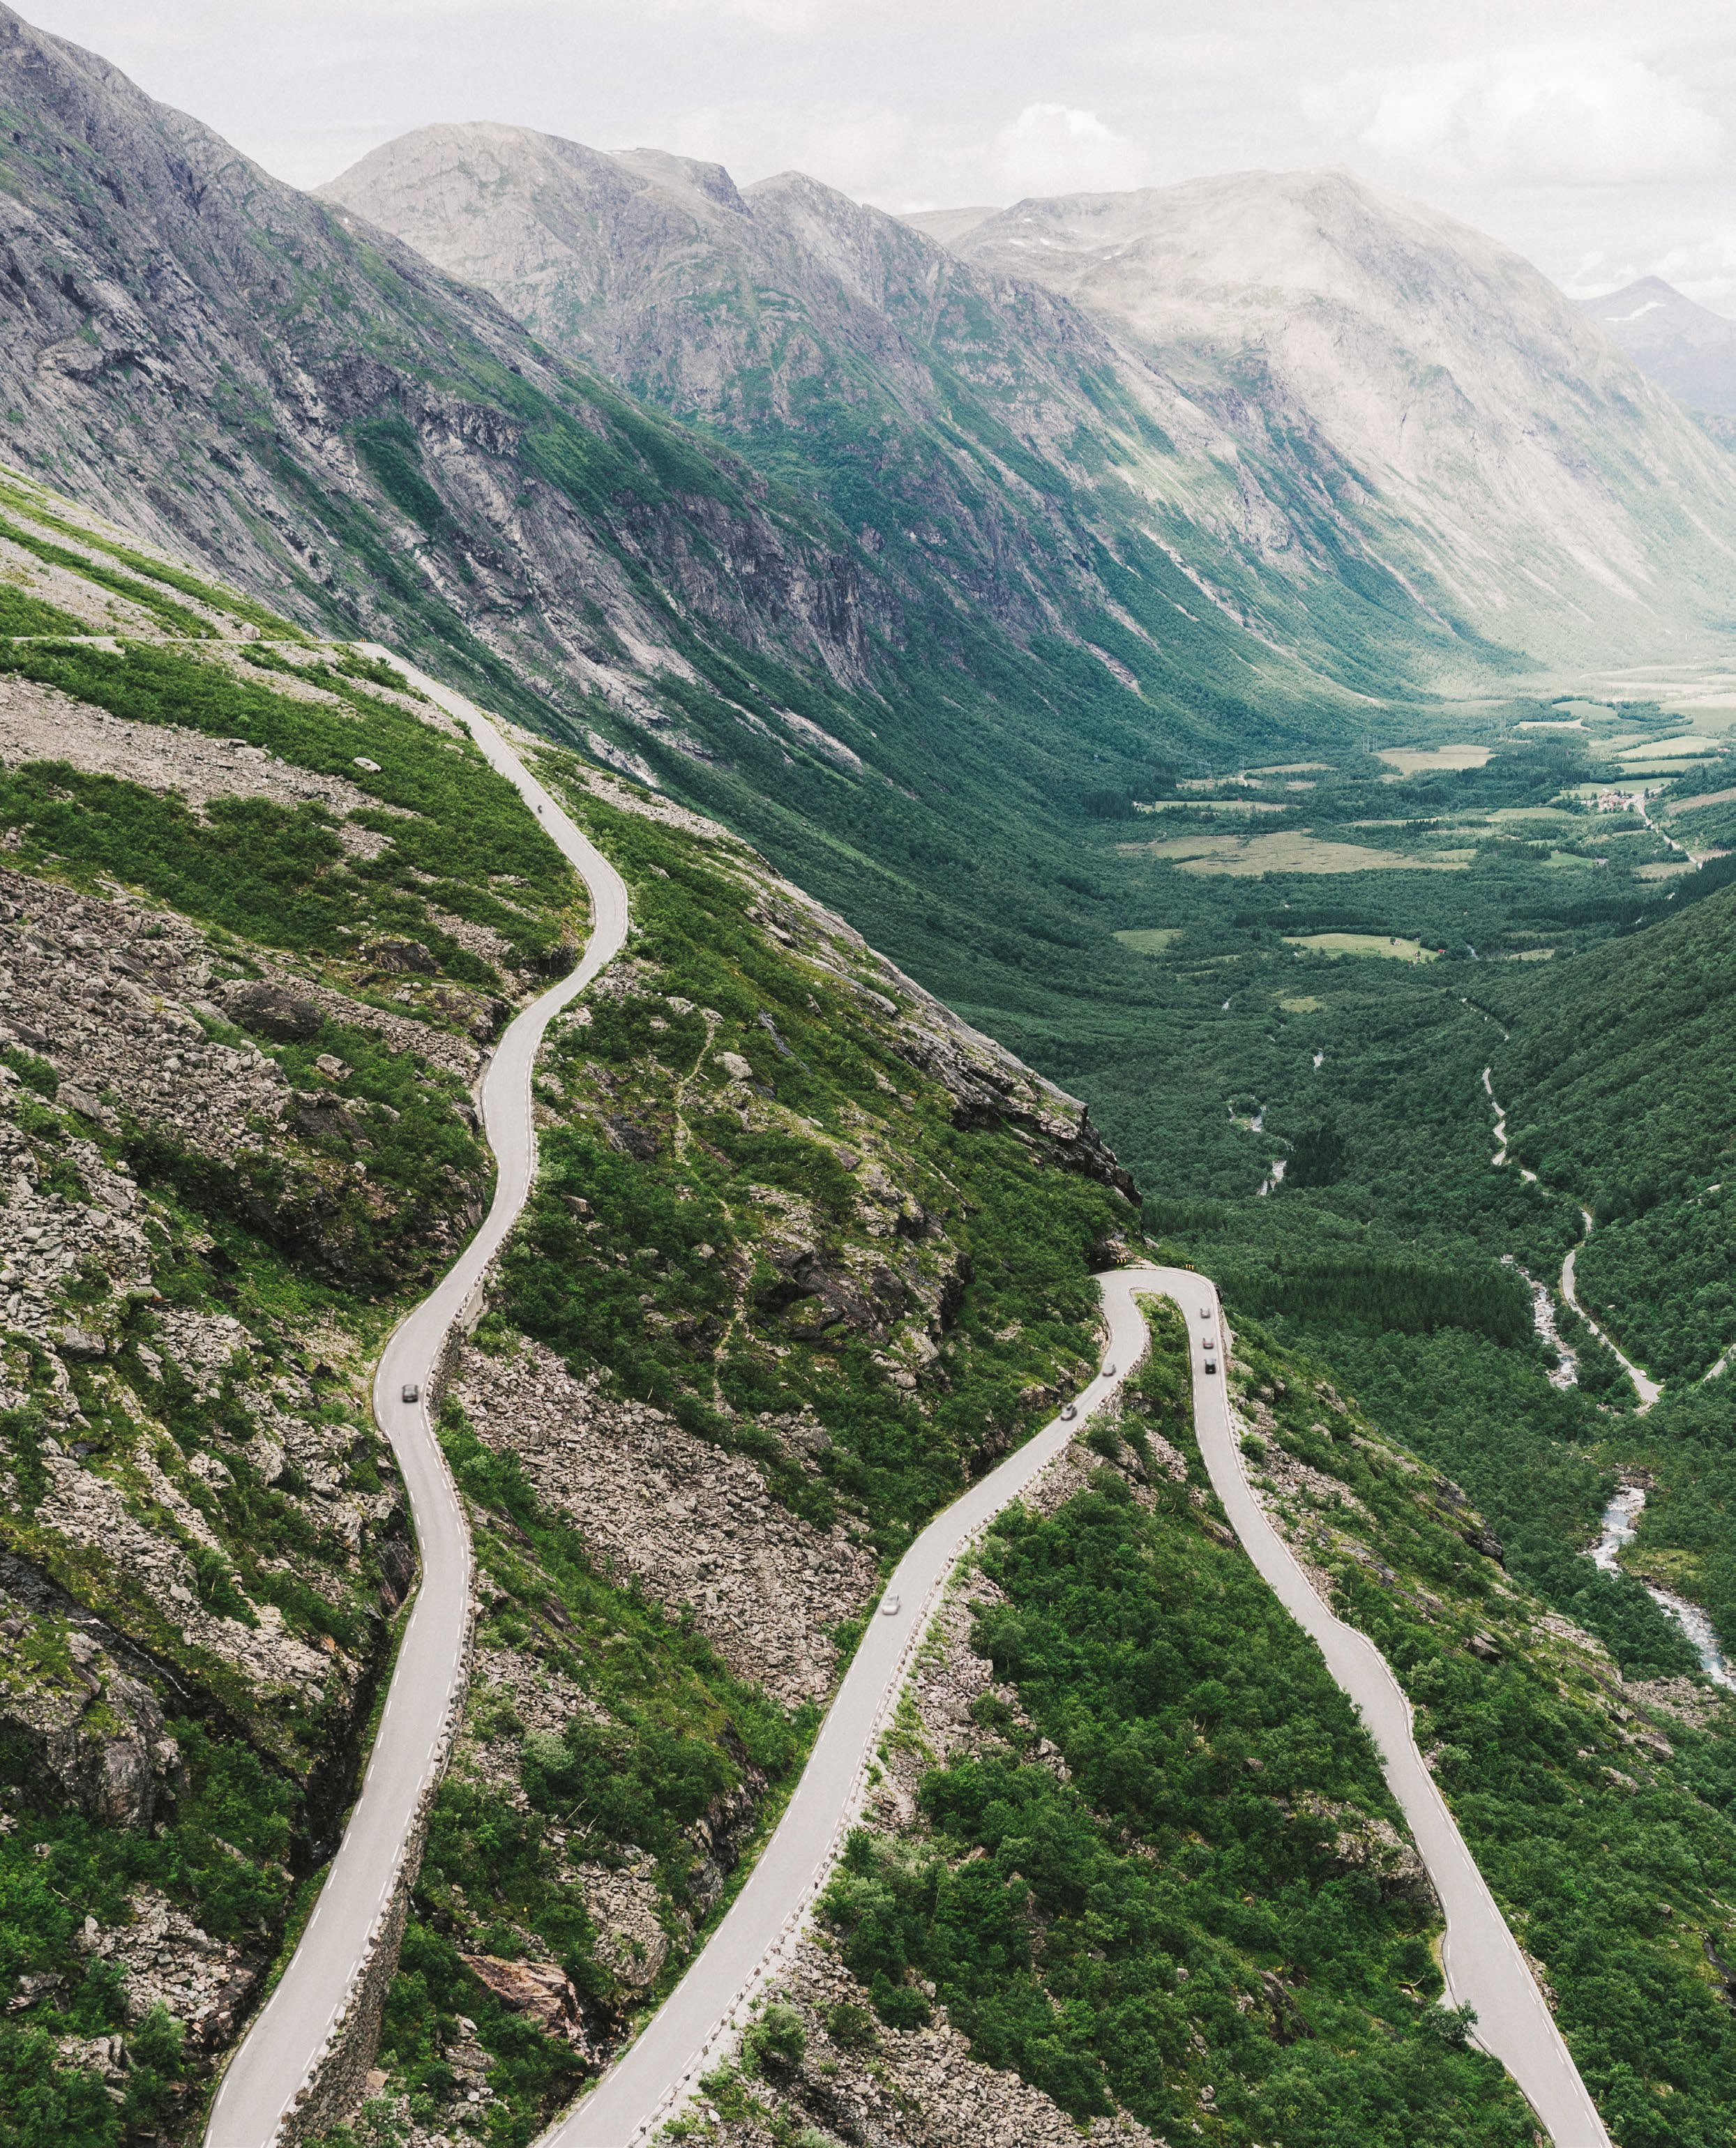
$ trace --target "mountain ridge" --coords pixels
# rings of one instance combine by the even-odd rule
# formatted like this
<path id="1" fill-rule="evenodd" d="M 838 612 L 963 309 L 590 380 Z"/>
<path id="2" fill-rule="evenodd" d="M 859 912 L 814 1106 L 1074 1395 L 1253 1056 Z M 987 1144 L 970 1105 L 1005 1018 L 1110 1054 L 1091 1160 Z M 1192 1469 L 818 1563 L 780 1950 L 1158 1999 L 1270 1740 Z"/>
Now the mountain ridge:
<path id="1" fill-rule="evenodd" d="M 1736 415 L 1736 323 L 1700 305 L 1659 277 L 1648 275 L 1613 293 L 1582 301 L 1583 309 L 1617 342 L 1653 381 L 1693 409 L 1726 418 Z"/>
<path id="2" fill-rule="evenodd" d="M 1556 660 L 1619 637 L 1703 644 L 1724 618 L 1709 557 L 1736 557 L 1736 489 L 1725 461 L 1528 263 L 1475 231 L 1342 172 L 1237 174 L 1165 188 L 889 218 L 798 173 L 735 188 L 720 168 L 641 150 L 612 157 L 523 128 L 431 127 L 381 146 L 321 191 L 358 207 L 456 274 L 482 283 L 549 344 L 583 354 L 634 392 L 726 434 L 760 461 L 826 474 L 838 451 L 817 413 L 815 348 L 846 377 L 868 369 L 908 419 L 913 385 L 931 424 L 966 379 L 1100 517 L 1114 483 L 1131 486 L 1202 580 L 1241 580 L 1240 616 L 1309 650 L 1309 595 L 1328 576 L 1342 591 L 1383 581 L 1402 633 L 1482 638 Z M 1149 455 L 1106 424 L 1106 394 L 1129 399 L 1168 434 L 1167 453 Z M 1098 459 L 1067 451 L 1096 435 Z"/>
<path id="3" fill-rule="evenodd" d="M 1082 195 L 1021 203 L 973 227 L 953 243 L 966 260 L 1029 274 L 1128 326 L 1197 394 L 1214 373 L 1319 427 L 1371 491 L 1393 550 L 1483 620 L 1501 620 L 1522 645 L 1551 639 L 1538 613 L 1509 595 L 1532 585 L 1584 635 L 1601 604 L 1653 601 L 1668 564 L 1690 576 L 1717 615 L 1716 580 L 1694 554 L 1730 558 L 1729 477 L 1715 450 L 1528 262 L 1468 226 L 1337 170 L 1237 173 L 1121 196 Z"/>
<path id="4" fill-rule="evenodd" d="M 903 223 L 797 172 L 735 189 L 720 168 L 642 150 L 613 157 L 529 129 L 489 124 L 426 128 L 382 147 L 324 188 L 461 275 L 479 280 L 552 348 L 574 349 L 632 392 L 726 438 L 765 467 L 818 490 L 851 525 L 865 474 L 915 519 L 913 529 L 876 519 L 870 537 L 881 555 L 931 573 L 951 556 L 973 568 L 972 596 L 996 605 L 1116 609 L 1086 555 L 1094 542 L 1131 556 L 1154 541 L 1190 575 L 1214 625 L 1222 619 L 1328 677 L 1360 686 L 1357 658 L 1372 640 L 1399 674 L 1422 682 L 1444 666 L 1484 672 L 1492 656 L 1468 621 L 1445 617 L 1389 570 L 1335 503 L 1347 480 L 1327 442 L 1253 459 L 1231 424 L 1107 324 L 1020 273 L 981 274 Z"/>

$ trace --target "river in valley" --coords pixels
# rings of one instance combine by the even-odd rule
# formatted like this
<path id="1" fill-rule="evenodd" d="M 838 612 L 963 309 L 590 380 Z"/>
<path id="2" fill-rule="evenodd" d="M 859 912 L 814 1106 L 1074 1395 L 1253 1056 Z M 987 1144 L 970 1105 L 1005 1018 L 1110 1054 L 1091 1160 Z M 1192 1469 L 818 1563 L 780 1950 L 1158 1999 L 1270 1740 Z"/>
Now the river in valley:
<path id="1" fill-rule="evenodd" d="M 1709 1679 L 1728 1689 L 1736 1692 L 1736 1678 L 1709 1618 L 1701 1608 L 1642 1578 L 1642 1584 L 1661 1608 L 1681 1628 L 1700 1659 L 1703 1671 Z M 1644 1488 L 1633 1483 L 1619 1487 L 1603 1513 L 1600 1538 L 1587 1553 L 1601 1569 L 1613 1573 L 1619 1570 L 1620 1551 L 1633 1541 L 1646 1498 Z"/>

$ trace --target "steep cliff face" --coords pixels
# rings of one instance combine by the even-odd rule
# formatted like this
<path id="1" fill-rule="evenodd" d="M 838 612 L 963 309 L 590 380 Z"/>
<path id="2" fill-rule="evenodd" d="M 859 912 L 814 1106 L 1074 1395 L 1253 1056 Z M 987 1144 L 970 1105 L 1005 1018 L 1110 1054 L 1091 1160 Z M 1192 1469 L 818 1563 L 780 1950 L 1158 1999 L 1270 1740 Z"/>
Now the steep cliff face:
<path id="1" fill-rule="evenodd" d="M 424 128 L 376 150 L 324 190 L 494 296 L 551 348 L 579 355 L 653 404 L 726 432 L 769 469 L 812 488 L 870 542 L 881 568 L 912 593 L 941 581 L 1026 632 L 1048 629 L 1096 646 L 1130 625 L 1164 644 L 1176 640 L 1177 602 L 1232 664 L 1249 625 L 1340 677 L 1354 675 L 1372 637 L 1402 666 L 1442 661 L 1458 625 L 1420 608 L 1341 507 L 1349 480 L 1325 439 L 1250 459 L 1248 429 L 1233 409 L 1208 407 L 1134 339 L 1027 274 L 976 268 L 911 227 L 795 172 L 739 190 L 723 168 L 645 149 L 611 156 L 527 129 L 474 124 Z M 1316 602 L 1325 583 L 1336 584 L 1337 610 Z M 1179 560 L 1194 580 L 1169 588 Z"/>
<path id="2" fill-rule="evenodd" d="M 389 240 L 273 180 L 193 119 L 154 103 L 103 61 L 33 30 L 8 11 L 0 14 L 0 92 L 4 97 L 5 379 L 8 451 L 148 534 L 271 595 L 304 620 L 371 622 L 503 680 L 512 665 L 576 705 L 672 662 L 673 601 L 735 643 L 778 648 L 839 678 L 861 677 L 869 633 L 886 615 L 855 564 L 818 534 L 766 509 L 744 473 L 627 404 L 598 382 L 542 357 L 499 309 Z"/>
<path id="3" fill-rule="evenodd" d="M 237 581 L 307 623 L 383 637 L 506 710 L 731 821 L 911 961 L 980 942 L 981 916 L 1050 918 L 1085 795 L 1147 790 L 1177 755 L 1289 748 L 1344 700 L 1283 652 L 1282 635 L 1244 629 L 1242 598 L 1202 603 L 1191 567 L 1135 499 L 1111 528 L 1074 513 L 1063 466 L 1034 456 L 958 369 L 930 384 L 942 419 L 906 424 L 874 381 L 858 434 L 840 419 L 836 484 L 816 484 L 805 460 L 755 469 L 716 441 L 653 412 L 580 362 L 550 354 L 490 299 L 448 278 L 377 228 L 278 184 L 193 122 L 155 105 L 106 64 L 0 13 L 0 222 L 10 274 L 0 286 L 0 449 L 191 560 Z M 1169 438 L 1139 409 L 1115 421 L 1156 468 Z M 948 916 L 963 855 L 997 891 Z M 991 387 L 1006 343 L 991 309 L 978 308 Z M 899 261 L 947 258 L 880 218 Z M 825 335 L 812 341 L 810 374 L 835 370 Z M 109 531 L 106 589 L 125 567 Z"/>
<path id="4" fill-rule="evenodd" d="M 1028 277 L 1129 331 L 1259 455 L 1280 452 L 1286 433 L 1319 441 L 1356 481 L 1347 507 L 1381 557 L 1493 639 L 1560 660 L 1703 634 L 1719 616 L 1718 590 L 1736 554 L 1736 481 L 1720 453 L 1555 287 L 1517 254 L 1438 213 L 1372 188 L 1343 171 L 1243 173 L 1135 193 L 1027 201 L 976 223 L 951 242 L 960 257 L 997 275 Z"/>

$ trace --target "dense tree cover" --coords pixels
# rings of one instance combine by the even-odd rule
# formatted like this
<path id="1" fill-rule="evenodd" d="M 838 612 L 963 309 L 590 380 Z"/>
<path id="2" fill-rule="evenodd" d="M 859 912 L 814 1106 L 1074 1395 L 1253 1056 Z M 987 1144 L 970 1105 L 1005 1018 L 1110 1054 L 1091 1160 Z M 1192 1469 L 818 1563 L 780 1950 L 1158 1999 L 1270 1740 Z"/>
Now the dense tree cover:
<path id="1" fill-rule="evenodd" d="M 1594 1452 L 1604 1430 L 1594 1406 L 1578 1392 L 1552 1388 L 1524 1357 L 1473 1332 L 1449 1329 L 1427 1337 L 1396 1332 L 1360 1334 L 1279 1318 L 1270 1322 L 1275 1333 L 1327 1364 L 1388 1436 L 1402 1441 L 1463 1486 L 1493 1528 L 1513 1576 L 1607 1643 L 1628 1673 L 1640 1677 L 1694 1671 L 1698 1662 L 1678 1627 L 1657 1608 L 1635 1578 L 1601 1573 L 1583 1553 L 1596 1536 L 1596 1518 L 1618 1482 L 1616 1469 Z"/>
<path id="2" fill-rule="evenodd" d="M 1186 1423 L 1186 1361 L 1172 1315 L 1126 1430 L 1137 1453 L 1147 1423 L 1190 1453 L 1190 1485 L 1145 1467 L 1136 1489 L 1114 1468 L 1046 1518 L 1016 1508 L 991 1533 L 981 1560 L 1006 1600 L 979 1614 L 975 1643 L 1016 1692 L 1027 1722 L 991 1696 L 976 1707 L 990 1740 L 981 1753 L 929 1774 L 920 1789 L 926 1831 L 911 1841 L 857 1834 L 825 1900 L 848 1962 L 890 2026 L 909 2029 L 926 2017 L 926 1983 L 986 2064 L 1015 2068 L 1082 2120 L 1121 2105 L 1171 2139 L 1197 2125 L 1215 2142 L 1320 2144 L 1526 2142 L 1529 2123 L 1510 2083 L 1440 2017 L 1432 1900 L 1382 1876 L 1376 1824 L 1396 1819 L 1367 1737 L 1315 1653 L 1213 1517 Z M 1066 1773 L 1038 1757 L 1039 1737 L 1058 1747 Z"/>
<path id="3" fill-rule="evenodd" d="M 1338 1509 L 1310 1550 L 1333 1576 L 1335 1608 L 1372 1634 L 1399 1674 L 1417 1709 L 1417 1733 L 1486 1877 L 1559 1998 L 1559 2020 L 1615 2137 L 1627 2148 L 1711 2148 L 1736 2123 L 1736 2023 L 1705 1946 L 1730 1951 L 1730 1890 L 1736 1882 L 1736 1757 L 1725 1709 L 1698 1731 L 1673 1715 L 1645 1719 L 1594 1656 L 1552 1648 L 1533 1600 L 1510 1588 L 1490 1560 L 1466 1554 L 1462 1517 L 1437 1498 L 1419 1495 L 1417 1465 L 1370 1435 L 1368 1428 L 1326 1396 L 1317 1371 L 1251 1329 L 1238 1342 L 1242 1378 L 1264 1409 L 1268 1438 L 1353 1491 L 1363 1510 L 1352 1519 Z"/>
<path id="4" fill-rule="evenodd" d="M 1643 1422 L 1643 1438 L 1635 1443 L 1635 1463 L 1650 1481 L 1641 1542 L 1627 1557 L 1630 1567 L 1704 1607 L 1727 1649 L 1736 1633 L 1736 1393 L 1725 1377 L 1666 1397 Z"/>
<path id="5" fill-rule="evenodd" d="M 1347 1254 L 1310 1261 L 1284 1248 L 1275 1248 L 1267 1262 L 1222 1268 L 1217 1279 L 1233 1302 L 1260 1315 L 1286 1314 L 1297 1320 L 1344 1327 L 1422 1334 L 1448 1327 L 1472 1330 L 1508 1346 L 1528 1341 L 1533 1327 L 1529 1292 L 1511 1270 L 1479 1262 L 1456 1267 L 1402 1257 Z"/>
<path id="6" fill-rule="evenodd" d="M 1512 999 L 1512 1041 L 1497 1056 L 1501 1077 L 1509 1085 L 1514 1149 L 1544 1180 L 1591 1209 L 1598 1222 L 1577 1269 L 1583 1291 L 1642 1363 L 1677 1377 L 1700 1373 L 1736 1338 L 1736 1308 L 1721 1185 L 1736 1160 L 1736 888 L 1693 905 L 1683 915 L 1590 953 Z"/>

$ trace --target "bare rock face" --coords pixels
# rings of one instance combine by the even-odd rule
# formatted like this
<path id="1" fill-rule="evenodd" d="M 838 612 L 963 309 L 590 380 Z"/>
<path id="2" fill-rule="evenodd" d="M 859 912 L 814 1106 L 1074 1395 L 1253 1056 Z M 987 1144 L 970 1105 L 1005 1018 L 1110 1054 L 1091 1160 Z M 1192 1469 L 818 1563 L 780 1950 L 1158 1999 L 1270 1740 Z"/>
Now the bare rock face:
<path id="1" fill-rule="evenodd" d="M 6 389 L 0 449 L 138 532 L 313 623 L 394 626 L 434 614 L 469 629 L 578 710 L 589 693 L 632 707 L 646 676 L 683 663 L 635 583 L 645 571 L 742 644 L 790 648 L 839 678 L 863 676 L 874 629 L 889 625 L 892 605 L 854 551 L 835 549 L 765 514 L 725 461 L 695 441 L 682 444 L 695 479 L 677 499 L 650 478 L 587 494 L 584 509 L 544 474 L 534 439 L 552 425 L 575 470 L 600 447 L 628 473 L 645 472 L 635 439 L 582 376 L 549 359 L 504 313 L 376 229 L 273 179 L 192 118 L 155 103 L 101 58 L 34 29 L 9 9 L 0 12 L 0 92 L 11 114 L 18 181 L 0 208 L 0 238 L 9 260 L 0 363 Z M 333 541 L 330 522 L 306 510 L 308 494 L 332 499 L 399 555 L 405 579 L 394 582 Z M 418 520 L 380 476 L 382 433 L 419 471 Z M 494 386 L 504 370 L 516 384 L 509 402 Z"/>
<path id="2" fill-rule="evenodd" d="M 84 1952 L 120 1970 L 128 2017 L 137 2020 L 159 2005 L 188 2029 L 193 2044 L 209 2050 L 225 2045 L 244 2018 L 264 1965 L 205 1932 L 156 1890 L 140 1889 L 130 1899 L 135 1918 L 130 1924 L 104 1930 L 87 1917 L 83 1943 Z"/>
<path id="3" fill-rule="evenodd" d="M 630 1993 L 655 1984 L 669 1955 L 670 1941 L 659 1913 L 661 1897 L 652 1876 L 655 1868 L 650 1858 L 640 1858 L 620 1868 L 588 1864 L 580 1869 L 579 1879 L 586 1909 L 598 1930 L 598 1959 L 622 1989 Z"/>
<path id="4" fill-rule="evenodd" d="M 539 1498 L 569 1518 L 595 1553 L 673 1611 L 686 1605 L 726 1664 L 788 1704 L 825 1698 L 831 1684 L 836 1652 L 825 1632 L 860 1608 L 875 1586 L 874 1560 L 840 1529 L 823 1532 L 775 1502 L 752 1463 L 699 1440 L 651 1407 L 605 1397 L 593 1381 L 576 1381 L 545 1348 L 531 1344 L 507 1356 L 466 1352 L 452 1389 L 484 1442 L 514 1452 Z"/>
<path id="5" fill-rule="evenodd" d="M 899 2032 L 874 2020 L 868 1994 L 825 1945 L 808 1939 L 770 1996 L 799 2013 L 804 2032 L 804 2056 L 795 2069 L 772 2070 L 750 2090 L 760 2115 L 749 2123 L 724 2121 L 710 2136 L 725 2148 L 760 2148 L 766 2140 L 784 2137 L 773 2125 L 822 2127 L 817 2137 L 869 2148 L 1077 2148 L 1082 2139 L 1094 2148 L 1163 2148 L 1149 2130 L 1125 2113 L 1092 2120 L 1082 2130 L 1046 2094 L 1009 2072 L 974 2060 L 967 2040 L 942 2019 L 921 2030 Z M 869 2026 L 865 2038 L 833 2034 L 834 2009 L 848 2007 Z"/>
<path id="6" fill-rule="evenodd" d="M 1241 431 L 1252 459 L 1287 426 L 1347 479 L 1347 519 L 1368 535 L 1388 517 L 1383 556 L 1427 580 L 1443 603 L 1497 640 L 1583 662 L 1588 645 L 1616 646 L 1674 616 L 1706 618 L 1703 593 L 1729 572 L 1735 493 L 1723 453 L 1538 271 L 1497 242 L 1432 208 L 1382 192 L 1342 170 L 1236 173 L 1164 188 L 1027 201 L 980 221 L 951 242 L 960 258 L 987 272 L 1029 276 L 1137 338 L 1208 409 Z M 1705 501 L 1713 519 L 1698 536 L 1688 499 Z"/>
<path id="7" fill-rule="evenodd" d="M 272 981 L 263 980 L 236 984 L 223 992 L 224 1009 L 239 1023 L 283 1042 L 306 1041 L 316 1034 L 322 1025 L 323 1011 L 315 1002 Z"/>
<path id="8" fill-rule="evenodd" d="M 556 1963 L 507 1960 L 484 1955 L 463 1955 L 461 1960 L 497 1998 L 536 2024 L 544 2033 L 561 2035 L 575 2046 L 588 2050 L 575 1989 Z"/>
<path id="9" fill-rule="evenodd" d="M 1332 1854 L 1343 1869 L 1366 1873 L 1376 1880 L 1383 1895 L 1404 1896 L 1430 1914 L 1438 1914 L 1439 1901 L 1418 1852 L 1387 1821 L 1317 1796 L 1299 1799 L 1299 1808 L 1335 1829 Z"/>
<path id="10" fill-rule="evenodd" d="M 1212 570 L 1226 537 L 1244 570 L 1298 583 L 1340 575 L 1346 556 L 1392 569 L 1394 604 L 1452 617 L 1490 639 L 1583 661 L 1588 633 L 1613 650 L 1681 620 L 1707 632 L 1736 536 L 1736 486 L 1708 442 L 1538 270 L 1473 229 L 1336 171 L 1236 174 L 1162 188 L 1022 201 L 1009 209 L 891 218 L 797 172 L 738 188 L 722 167 L 650 150 L 609 154 L 530 129 L 485 123 L 424 128 L 379 147 L 324 189 L 497 299 L 552 349 L 569 350 L 668 409 L 754 440 L 820 434 L 847 352 L 851 419 L 867 409 L 900 444 L 876 474 L 943 557 L 904 570 L 939 572 L 1016 629 L 1033 625 L 1077 575 L 1011 476 L 986 501 L 926 430 L 949 416 L 944 380 L 963 376 L 1089 514 L 1094 476 L 1070 454 L 1102 428 L 1083 383 L 1107 376 L 1165 432 L 1171 451 L 1139 471 L 1210 606 L 1241 616 Z M 1673 591 L 1657 564 L 1666 552 L 1685 579 Z M 1118 475 L 1146 459 L 1117 441 Z"/>
<path id="11" fill-rule="evenodd" d="M 98 1824 L 141 1830 L 152 1824 L 161 1794 L 178 1780 L 179 1755 L 174 1739 L 167 1734 L 162 1709 L 150 1688 L 128 1673 L 88 1622 L 33 1620 L 25 1601 L 0 1599 L 0 1726 L 26 1740 L 68 1801 Z"/>

